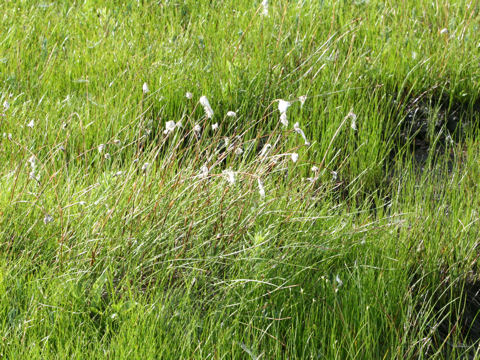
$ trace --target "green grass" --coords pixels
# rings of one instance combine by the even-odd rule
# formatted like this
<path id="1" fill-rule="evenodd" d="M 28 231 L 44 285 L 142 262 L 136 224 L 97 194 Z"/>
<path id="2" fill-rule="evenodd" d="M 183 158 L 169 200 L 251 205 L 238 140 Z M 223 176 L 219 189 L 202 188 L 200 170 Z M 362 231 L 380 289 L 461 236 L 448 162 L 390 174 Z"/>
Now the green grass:
<path id="1" fill-rule="evenodd" d="M 0 6 L 0 282 L 0 358 L 219 359 L 412 359 L 476 356 L 476 345 L 461 319 L 469 302 L 466 289 L 478 280 L 480 147 L 478 143 L 480 91 L 480 6 L 474 1 L 269 1 L 268 16 L 264 16 L 261 1 L 66 1 L 46 3 L 4 0 Z M 281 125 L 278 99 L 289 100 L 288 126 Z M 205 94 L 215 114 L 208 119 L 199 100 Z M 182 122 L 172 133 L 164 134 L 166 121 Z M 307 146 L 292 125 L 297 122 L 311 144 Z M 415 111 L 425 126 L 420 130 L 411 119 Z M 274 146 L 263 156 L 259 155 L 267 142 Z M 234 172 L 235 183 L 228 182 L 229 170 Z M 237 117 L 226 117 L 227 111 L 236 111 Z M 307 95 L 304 105 L 296 99 Z"/>

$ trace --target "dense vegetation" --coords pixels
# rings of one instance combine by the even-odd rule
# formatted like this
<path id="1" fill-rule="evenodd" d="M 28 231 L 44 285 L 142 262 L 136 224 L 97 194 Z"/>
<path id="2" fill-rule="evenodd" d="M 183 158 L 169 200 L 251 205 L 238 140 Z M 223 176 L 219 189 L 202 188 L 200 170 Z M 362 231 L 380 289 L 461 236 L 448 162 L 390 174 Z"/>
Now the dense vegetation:
<path id="1" fill-rule="evenodd" d="M 480 147 L 478 142 L 480 101 L 480 4 L 475 1 L 328 1 L 192 1 L 107 1 L 93 0 L 48 2 L 3 0 L 0 7 L 0 357 L 8 359 L 36 358 L 311 359 L 475 358 L 480 329 L 478 291 Z"/>

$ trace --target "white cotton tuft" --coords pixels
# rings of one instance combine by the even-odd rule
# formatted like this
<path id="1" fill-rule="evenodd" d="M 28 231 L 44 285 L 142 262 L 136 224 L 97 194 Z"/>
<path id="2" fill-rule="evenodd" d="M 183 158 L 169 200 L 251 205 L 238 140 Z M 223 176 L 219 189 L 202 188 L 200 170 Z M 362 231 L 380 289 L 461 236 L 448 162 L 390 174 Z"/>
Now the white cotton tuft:
<path id="1" fill-rule="evenodd" d="M 281 113 L 280 117 L 280 121 L 285 127 L 288 126 L 288 122 L 289 124 L 286 113 Z"/>
<path id="2" fill-rule="evenodd" d="M 193 129 L 195 133 L 200 133 L 201 131 L 201 126 L 198 124 L 196 124 Z"/>
<path id="3" fill-rule="evenodd" d="M 299 124 L 297 121 L 294 125 L 294 131 L 301 135 L 304 141 L 306 146 L 309 146 L 310 144 L 310 143 L 307 139 L 304 132 L 303 131 L 299 126 Z"/>
<path id="4" fill-rule="evenodd" d="M 7 111 L 10 107 L 10 105 L 8 101 L 6 99 L 3 104 L 4 110 Z"/>
<path id="5" fill-rule="evenodd" d="M 205 97 L 204 95 L 200 97 L 200 103 L 203 107 L 207 118 L 210 119 L 213 117 L 214 113 L 206 96 Z"/>
<path id="6" fill-rule="evenodd" d="M 238 115 L 233 111 L 228 111 L 226 115 L 228 117 L 235 117 Z"/>
<path id="7" fill-rule="evenodd" d="M 179 126 L 174 122 L 176 121 L 167 121 L 165 125 L 165 127 L 164 134 L 168 134 L 174 131 L 177 126 Z"/>
<path id="8" fill-rule="evenodd" d="M 243 149 L 239 147 L 240 148 L 236 148 L 235 150 L 235 154 L 238 156 L 243 154 Z"/>
<path id="9" fill-rule="evenodd" d="M 27 128 L 28 127 L 33 129 L 34 125 L 34 120 L 33 119 L 27 124 Z"/>
<path id="10" fill-rule="evenodd" d="M 272 146 L 272 145 L 267 143 L 267 144 L 264 145 L 259 155 L 261 158 L 266 156 L 268 152 Z"/>
<path id="11" fill-rule="evenodd" d="M 104 144 L 100 144 L 97 149 L 98 149 L 98 152 L 101 153 L 102 153 L 105 147 L 105 146 Z"/>
<path id="12" fill-rule="evenodd" d="M 144 94 L 146 94 L 150 91 L 149 90 L 147 83 L 145 83 L 147 82 L 143 83 L 142 90 Z"/>
<path id="13" fill-rule="evenodd" d="M 213 131 L 217 130 L 219 126 L 218 123 L 214 123 L 213 125 L 212 123 L 212 129 Z"/>
<path id="14" fill-rule="evenodd" d="M 299 157 L 298 153 L 292 153 L 291 156 L 292 161 L 295 163 L 297 162 Z"/>
<path id="15" fill-rule="evenodd" d="M 204 166 L 201 167 L 200 172 L 200 177 L 204 179 L 208 177 L 209 171 L 208 167 L 204 165 Z"/>
<path id="16" fill-rule="evenodd" d="M 46 214 L 44 217 L 43 221 L 45 225 L 46 225 L 54 220 L 53 218 L 50 214 Z"/>
<path id="17" fill-rule="evenodd" d="M 315 173 L 318 173 L 319 169 L 317 166 L 312 166 L 311 171 Z"/>
<path id="18" fill-rule="evenodd" d="M 287 101 L 280 99 L 278 105 L 278 109 L 280 113 L 286 113 L 286 112 L 289 106 L 290 108 L 291 103 Z"/>
<path id="19" fill-rule="evenodd" d="M 263 184 L 260 178 L 257 178 L 257 179 L 259 190 L 260 197 L 263 198 L 265 197 L 265 192 Z"/>
<path id="20" fill-rule="evenodd" d="M 307 98 L 307 95 L 302 95 L 304 96 L 300 96 L 299 98 L 300 104 L 301 102 L 301 106 L 302 108 Z"/>
<path id="21" fill-rule="evenodd" d="M 186 92 L 185 97 L 190 100 L 191 99 L 193 98 L 193 94 L 190 92 Z"/>
<path id="22" fill-rule="evenodd" d="M 262 11 L 262 15 L 264 16 L 268 16 L 268 0 L 263 0 L 262 3 L 262 7 L 263 7 Z"/>
<path id="23" fill-rule="evenodd" d="M 222 172 L 224 176 L 229 183 L 233 185 L 235 182 L 235 174 L 231 169 L 227 169 Z"/>
<path id="24" fill-rule="evenodd" d="M 346 118 L 350 117 L 352 119 L 351 124 L 351 129 L 355 131 L 357 131 L 356 121 L 357 117 L 357 115 L 351 111 L 347 114 Z"/>
<path id="25" fill-rule="evenodd" d="M 150 164 L 147 162 L 145 162 L 142 167 L 143 168 L 141 168 L 143 172 L 146 172 Z"/>

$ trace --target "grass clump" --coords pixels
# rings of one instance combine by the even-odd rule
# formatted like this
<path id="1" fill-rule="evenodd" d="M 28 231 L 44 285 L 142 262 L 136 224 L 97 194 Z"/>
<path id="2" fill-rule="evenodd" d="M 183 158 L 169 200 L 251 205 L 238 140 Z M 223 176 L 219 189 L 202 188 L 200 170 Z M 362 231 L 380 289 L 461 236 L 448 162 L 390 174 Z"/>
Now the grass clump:
<path id="1" fill-rule="evenodd" d="M 287 359 L 478 358 L 478 190 L 479 169 L 478 124 L 479 84 L 478 7 L 474 2 L 456 1 L 446 4 L 421 1 L 398 4 L 375 1 L 216 2 L 188 1 L 59 2 L 55 3 L 5 2 L 2 6 L 0 53 L 0 189 L 0 356 L 7 358 L 283 358 Z"/>

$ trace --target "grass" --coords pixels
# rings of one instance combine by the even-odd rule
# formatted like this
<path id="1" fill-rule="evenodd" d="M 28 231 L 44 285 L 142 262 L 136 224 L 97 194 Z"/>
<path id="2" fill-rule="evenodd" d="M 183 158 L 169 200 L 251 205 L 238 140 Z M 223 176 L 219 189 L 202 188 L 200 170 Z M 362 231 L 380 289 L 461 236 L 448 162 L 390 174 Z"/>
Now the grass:
<path id="1" fill-rule="evenodd" d="M 434 2 L 430 1 L 270 1 L 265 17 L 261 1 L 82 1 L 53 2 L 3 1 L 0 28 L 0 129 L 0 358 L 33 358 L 312 359 L 477 358 L 477 295 L 468 290 L 478 283 L 480 147 L 478 143 L 480 72 L 479 5 L 469 1 Z M 279 98 L 292 102 L 287 111 L 288 127 L 280 124 Z M 199 100 L 205 94 L 215 114 L 208 119 Z M 167 121 L 182 122 L 171 133 L 164 132 Z M 310 145 L 293 128 L 298 121 Z"/>

